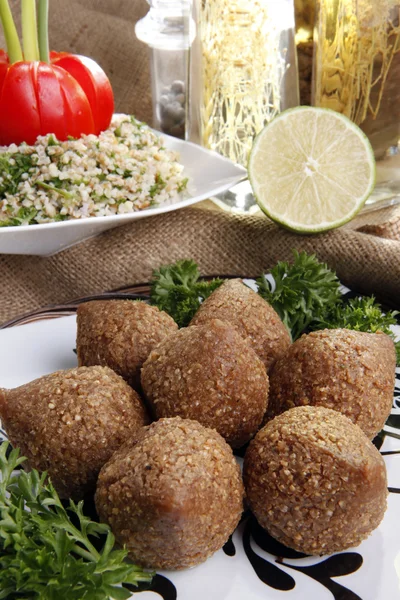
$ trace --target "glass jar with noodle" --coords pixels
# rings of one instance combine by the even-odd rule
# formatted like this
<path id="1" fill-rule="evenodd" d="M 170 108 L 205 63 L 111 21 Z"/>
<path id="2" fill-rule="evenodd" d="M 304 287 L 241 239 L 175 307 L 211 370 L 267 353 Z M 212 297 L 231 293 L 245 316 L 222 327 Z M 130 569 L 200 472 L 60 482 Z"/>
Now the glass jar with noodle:
<path id="1" fill-rule="evenodd" d="M 369 138 L 377 160 L 378 172 L 378 184 L 373 200 L 400 192 L 400 179 L 397 174 L 400 163 L 397 155 L 400 138 L 400 0 L 317 0 L 313 85 L 313 105 L 332 109 L 347 116 L 361 128 Z"/>

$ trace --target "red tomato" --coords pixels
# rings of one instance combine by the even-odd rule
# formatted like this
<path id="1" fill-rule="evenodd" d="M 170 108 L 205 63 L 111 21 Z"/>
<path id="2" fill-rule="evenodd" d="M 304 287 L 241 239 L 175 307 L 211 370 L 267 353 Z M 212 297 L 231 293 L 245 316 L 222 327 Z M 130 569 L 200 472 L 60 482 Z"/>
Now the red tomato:
<path id="1" fill-rule="evenodd" d="M 19 144 L 23 142 L 33 144 L 39 135 L 53 134 L 60 140 L 92 133 L 97 135 L 109 126 L 114 108 L 113 95 L 110 83 L 101 68 L 93 60 L 73 55 L 51 53 L 51 64 L 40 62 L 20 62 L 9 65 L 7 54 L 0 52 L 0 145 Z"/>
<path id="2" fill-rule="evenodd" d="M 51 63 L 64 69 L 73 76 L 76 81 L 80 84 L 86 95 L 90 104 L 97 134 L 109 127 L 114 110 L 114 103 L 113 94 L 110 82 L 105 73 L 95 61 L 87 57 L 65 53 L 59 53 L 51 52 Z"/>
<path id="3" fill-rule="evenodd" d="M 2 50 L 0 48 L 0 89 L 1 89 L 3 81 L 7 72 L 9 65 L 8 55 Z"/>

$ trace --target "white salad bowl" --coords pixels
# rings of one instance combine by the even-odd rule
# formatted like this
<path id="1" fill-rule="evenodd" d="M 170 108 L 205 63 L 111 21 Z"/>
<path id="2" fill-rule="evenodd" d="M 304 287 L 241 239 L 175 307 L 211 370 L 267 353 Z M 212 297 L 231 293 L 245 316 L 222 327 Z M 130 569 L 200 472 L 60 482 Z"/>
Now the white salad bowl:
<path id="1" fill-rule="evenodd" d="M 246 177 L 247 173 L 245 168 L 216 153 L 195 144 L 188 142 L 163 134 L 164 146 L 179 153 L 179 161 L 184 167 L 183 175 L 189 179 L 188 187 L 184 197 L 174 201 L 139 211 L 117 215 L 92 217 L 32 225 L 13 226 L 0 228 L 0 254 L 40 255 L 44 256 L 54 254 L 66 248 L 107 230 L 126 224 L 139 219 L 172 211 L 192 205 L 228 189 Z"/>

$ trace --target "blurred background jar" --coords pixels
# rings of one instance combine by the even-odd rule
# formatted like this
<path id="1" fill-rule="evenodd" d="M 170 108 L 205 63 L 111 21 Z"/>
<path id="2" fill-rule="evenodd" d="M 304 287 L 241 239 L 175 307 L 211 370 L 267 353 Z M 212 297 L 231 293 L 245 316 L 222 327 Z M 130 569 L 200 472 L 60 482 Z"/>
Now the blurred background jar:
<path id="1" fill-rule="evenodd" d="M 298 105 L 299 101 L 297 65 L 294 36 L 294 0 L 193 0 L 194 18 L 197 28 L 197 34 L 192 46 L 190 76 L 190 104 L 189 137 L 193 141 L 218 152 L 236 162 L 246 166 L 250 149 L 255 135 L 282 110 Z"/>
<path id="2" fill-rule="evenodd" d="M 191 0 L 147 0 L 150 9 L 146 16 L 137 22 L 135 29 L 136 37 L 148 45 L 150 49 L 151 82 L 153 107 L 153 128 L 178 138 L 185 139 L 188 99 L 189 59 L 189 50 L 195 34 L 195 25 L 191 15 Z"/>
<path id="3" fill-rule="evenodd" d="M 363 130 L 370 140 L 377 162 L 377 186 L 370 202 L 389 199 L 400 192 L 400 157 L 398 152 L 400 137 L 400 0 L 317 0 L 316 13 L 314 64 L 312 99 L 314 105 L 332 109 L 346 115 Z"/>
<path id="4" fill-rule="evenodd" d="M 315 20 L 315 0 L 295 0 L 295 20 L 296 30 L 295 39 L 297 51 L 299 80 L 300 105 L 311 105 L 311 92 L 312 80 L 314 43 L 313 39 Z"/>

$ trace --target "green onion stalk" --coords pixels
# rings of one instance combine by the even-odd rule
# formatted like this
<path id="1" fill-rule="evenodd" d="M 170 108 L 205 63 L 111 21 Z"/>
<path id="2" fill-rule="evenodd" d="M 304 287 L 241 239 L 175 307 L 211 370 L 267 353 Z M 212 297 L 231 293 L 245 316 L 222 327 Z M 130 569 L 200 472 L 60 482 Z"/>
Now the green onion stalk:
<path id="1" fill-rule="evenodd" d="M 37 31 L 36 12 L 36 4 L 35 0 L 21 0 L 21 15 L 22 27 L 23 49 L 24 57 L 25 61 L 35 61 L 39 60 L 39 52 Z"/>
<path id="2" fill-rule="evenodd" d="M 11 64 L 23 61 L 40 61 L 50 63 L 48 31 L 48 18 L 49 4 L 48 0 L 39 0 L 38 9 L 38 20 L 36 10 L 36 0 L 21 0 L 22 44 L 22 48 L 8 0 L 0 0 L 0 21 L 2 25 L 5 37 L 8 56 Z"/>
<path id="3" fill-rule="evenodd" d="M 0 19 L 3 27 L 9 59 L 11 63 L 19 62 L 24 60 L 21 46 L 11 11 L 8 0 L 0 0 Z"/>
<path id="4" fill-rule="evenodd" d="M 39 13 L 38 28 L 39 44 L 40 60 L 49 64 L 50 60 L 49 45 L 48 26 L 49 0 L 39 0 Z"/>

